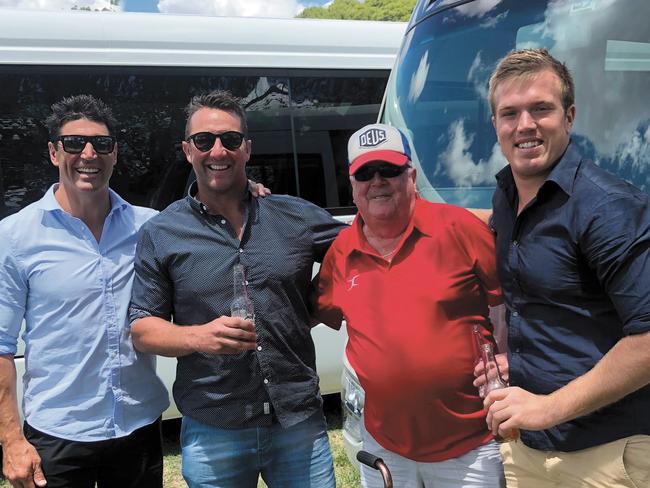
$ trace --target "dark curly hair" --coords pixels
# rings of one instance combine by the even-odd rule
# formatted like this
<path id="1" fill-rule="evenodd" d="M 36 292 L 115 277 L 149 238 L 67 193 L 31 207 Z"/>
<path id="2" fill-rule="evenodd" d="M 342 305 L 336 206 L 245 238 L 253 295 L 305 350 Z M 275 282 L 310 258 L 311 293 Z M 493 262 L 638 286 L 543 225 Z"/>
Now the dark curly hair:
<path id="1" fill-rule="evenodd" d="M 86 119 L 106 125 L 110 135 L 115 135 L 117 122 L 110 108 L 101 100 L 90 95 L 84 94 L 62 98 L 64 99 L 51 105 L 52 113 L 45 121 L 51 139 L 60 135 L 60 130 L 62 126 L 68 122 L 81 119 Z"/>

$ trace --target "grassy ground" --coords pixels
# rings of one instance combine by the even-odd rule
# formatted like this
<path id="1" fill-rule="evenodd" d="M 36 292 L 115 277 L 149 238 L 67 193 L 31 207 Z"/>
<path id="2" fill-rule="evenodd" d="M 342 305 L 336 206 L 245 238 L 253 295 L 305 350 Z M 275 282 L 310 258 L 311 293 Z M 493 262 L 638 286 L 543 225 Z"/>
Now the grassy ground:
<path id="1" fill-rule="evenodd" d="M 344 448 L 341 427 L 342 422 L 339 397 L 326 398 L 325 408 L 328 425 L 328 432 L 333 455 L 337 487 L 342 488 L 358 488 L 360 485 L 358 472 L 352 466 L 347 459 Z M 178 441 L 179 423 L 173 421 L 165 423 L 164 430 L 164 488 L 182 488 L 186 486 L 181 475 L 181 464 L 180 449 Z M 0 488 L 9 488 L 9 483 L 0 478 Z M 257 488 L 267 487 L 261 480 Z"/>

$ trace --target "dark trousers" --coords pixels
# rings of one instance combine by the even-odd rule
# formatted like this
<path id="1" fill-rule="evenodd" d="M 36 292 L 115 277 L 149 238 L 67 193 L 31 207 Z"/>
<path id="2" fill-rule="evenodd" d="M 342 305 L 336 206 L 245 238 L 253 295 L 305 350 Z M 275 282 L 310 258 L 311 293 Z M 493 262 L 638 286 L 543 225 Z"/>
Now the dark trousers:
<path id="1" fill-rule="evenodd" d="M 157 421 L 141 428 L 124 437 L 94 442 L 80 442 L 63 439 L 43 433 L 33 428 L 25 422 L 24 429 L 26 438 L 36 449 L 41 457 L 42 467 L 47 483 L 47 488 L 94 488 L 96 483 L 98 488 L 162 488 L 162 449 L 161 422 L 160 417 Z"/>

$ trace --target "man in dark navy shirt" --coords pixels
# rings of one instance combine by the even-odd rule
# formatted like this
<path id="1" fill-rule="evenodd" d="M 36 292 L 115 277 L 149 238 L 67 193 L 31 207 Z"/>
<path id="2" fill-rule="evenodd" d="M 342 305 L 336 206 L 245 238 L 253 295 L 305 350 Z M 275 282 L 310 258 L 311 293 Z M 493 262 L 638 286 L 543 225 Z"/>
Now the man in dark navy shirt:
<path id="1" fill-rule="evenodd" d="M 245 167 L 251 152 L 244 111 L 230 93 L 219 91 L 194 97 L 187 108 L 188 119 L 183 149 L 198 178 L 187 197 L 172 204 L 143 228 L 136 255 L 136 274 L 130 311 L 134 345 L 141 351 L 179 357 L 173 396 L 183 416 L 181 439 L 184 477 L 190 487 L 256 487 L 260 473 L 269 487 L 334 487 L 333 466 L 319 392 L 307 300 L 314 261 L 320 261 L 343 225 L 322 209 L 299 198 L 273 195 L 262 199 L 252 198 L 247 185 Z M 254 321 L 229 315 L 233 295 L 233 265 L 244 265 L 249 295 L 255 307 Z"/>
<path id="2" fill-rule="evenodd" d="M 572 78 L 566 67 L 542 48 L 511 52 L 500 62 L 490 80 L 489 96 L 497 137 L 509 165 L 497 175 L 498 186 L 494 196 L 492 224 L 497 236 L 497 266 L 508 310 L 510 387 L 490 393 L 486 400 L 488 426 L 496 433 L 507 434 L 519 428 L 522 442 L 506 444 L 501 448 L 508 487 L 650 486 L 650 211 L 647 195 L 582 158 L 570 137 L 576 113 Z"/>

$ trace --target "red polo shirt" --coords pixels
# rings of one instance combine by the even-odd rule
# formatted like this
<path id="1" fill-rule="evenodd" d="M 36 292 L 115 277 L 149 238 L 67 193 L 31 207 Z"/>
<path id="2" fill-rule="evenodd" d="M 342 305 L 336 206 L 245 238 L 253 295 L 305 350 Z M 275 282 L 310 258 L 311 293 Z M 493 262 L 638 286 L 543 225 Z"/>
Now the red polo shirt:
<path id="1" fill-rule="evenodd" d="M 326 255 L 320 272 L 319 307 L 324 316 L 333 318 L 330 325 L 339 328 L 341 312 L 347 322 L 348 340 L 346 353 L 365 391 L 364 423 L 369 433 L 385 448 L 415 461 L 434 462 L 457 457 L 490 440 L 481 399 L 472 383 L 476 355 L 472 334 L 472 324 L 479 322 L 491 338 L 491 326 L 488 319 L 488 304 L 495 305 L 502 301 L 496 275 L 494 238 L 487 226 L 467 210 L 445 204 L 436 204 L 418 199 L 412 219 L 391 261 L 384 260 L 368 243 L 362 231 L 360 215 L 356 217 L 351 227 L 341 232 Z"/>

